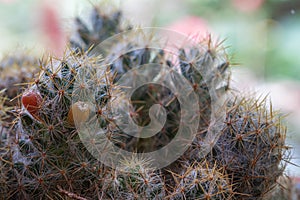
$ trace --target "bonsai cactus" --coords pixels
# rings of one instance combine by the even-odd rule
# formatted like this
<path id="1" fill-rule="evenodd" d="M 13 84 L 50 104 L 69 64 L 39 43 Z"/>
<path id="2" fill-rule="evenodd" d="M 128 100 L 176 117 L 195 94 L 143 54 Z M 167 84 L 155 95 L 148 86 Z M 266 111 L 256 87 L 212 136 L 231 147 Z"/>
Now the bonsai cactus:
<path id="1" fill-rule="evenodd" d="M 270 198 L 270 193 L 279 191 L 277 182 L 282 175 L 285 167 L 284 162 L 289 159 L 288 148 L 285 143 L 286 130 L 281 121 L 280 114 L 267 107 L 266 100 L 256 100 L 241 97 L 230 91 L 230 61 L 221 43 L 212 41 L 211 37 L 198 41 L 194 47 L 176 47 L 175 57 L 165 49 L 150 48 L 147 44 L 139 46 L 130 39 L 115 42 L 114 51 L 108 50 L 106 57 L 111 59 L 109 63 L 105 58 L 95 54 L 98 50 L 96 46 L 113 35 L 132 28 L 121 28 L 121 12 L 115 12 L 110 15 L 102 15 L 100 9 L 94 8 L 88 25 L 78 18 L 76 20 L 77 29 L 70 41 L 70 46 L 62 58 L 49 57 L 46 62 L 41 63 L 39 75 L 22 94 L 21 105 L 15 112 L 15 118 L 10 128 L 0 139 L 0 197 L 4 199 L 183 199 L 259 199 Z M 137 158 L 122 161 L 123 170 L 107 166 L 95 157 L 91 147 L 99 144 L 95 139 L 100 133 L 85 138 L 78 132 L 82 124 L 92 125 L 96 123 L 101 129 L 106 138 L 120 149 L 129 152 L 142 154 L 160 149 L 173 140 L 182 122 L 181 118 L 188 113 L 182 112 L 183 106 L 177 94 L 162 84 L 164 78 L 172 84 L 177 82 L 188 83 L 186 98 L 192 99 L 192 92 L 197 97 L 197 101 L 192 103 L 200 110 L 192 110 L 197 116 L 196 131 L 191 144 L 179 158 L 161 169 L 155 169 L 150 163 L 156 161 Z M 139 138 L 139 131 L 129 135 L 116 121 L 131 118 L 135 124 L 143 127 L 155 122 L 162 127 L 153 137 Z M 119 85 L 120 81 L 130 82 L 134 86 L 142 78 L 152 83 L 137 88 L 131 95 L 130 100 L 123 98 L 127 90 Z M 147 74 L 139 73 L 143 66 L 147 66 L 146 70 L 150 70 L 153 63 L 168 71 L 164 74 L 156 74 L 152 77 Z M 130 111 L 113 117 L 113 105 L 121 105 L 130 102 Z M 159 116 L 154 119 L 153 104 L 165 108 L 165 122 Z M 214 108 L 214 100 L 226 99 L 220 107 Z M 136 79 L 124 79 L 124 74 L 137 73 Z M 180 82 L 176 74 L 182 76 L 186 82 Z M 224 118 L 215 117 L 224 114 Z M 211 138 L 211 132 L 217 135 Z M 186 135 L 191 130 L 185 129 Z"/>

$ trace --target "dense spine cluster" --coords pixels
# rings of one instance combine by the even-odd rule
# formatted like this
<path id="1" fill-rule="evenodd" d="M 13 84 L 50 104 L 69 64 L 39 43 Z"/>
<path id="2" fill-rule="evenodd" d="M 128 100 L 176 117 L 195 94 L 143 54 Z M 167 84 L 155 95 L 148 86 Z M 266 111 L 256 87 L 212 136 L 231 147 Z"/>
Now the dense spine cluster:
<path id="1" fill-rule="evenodd" d="M 288 148 L 285 144 L 286 128 L 282 125 L 281 118 L 271 108 L 267 110 L 267 104 L 265 100 L 240 99 L 236 99 L 229 103 L 225 124 L 226 124 L 217 142 L 213 148 L 209 156 L 213 163 L 216 162 L 218 166 L 222 167 L 231 178 L 234 190 L 239 193 L 238 197 L 246 199 L 256 199 L 261 198 L 273 188 L 279 176 L 283 173 L 285 166 L 284 161 L 288 160 Z"/>
<path id="2" fill-rule="evenodd" d="M 231 199 L 234 194 L 232 190 L 232 187 L 228 178 L 225 174 L 214 166 L 213 167 L 209 166 L 207 162 L 203 161 L 202 163 L 187 164 L 185 170 L 181 175 L 174 174 L 175 186 L 174 192 L 170 194 L 170 199 Z"/>
<path id="3" fill-rule="evenodd" d="M 125 53 L 106 66 L 105 60 L 89 53 L 95 46 L 110 37 L 127 29 L 121 28 L 121 12 L 115 12 L 110 15 L 104 15 L 96 8 L 92 11 L 90 24 L 86 24 L 80 19 L 76 18 L 77 29 L 70 41 L 70 46 L 63 58 L 50 58 L 45 62 L 40 63 L 40 74 L 23 93 L 21 100 L 22 106 L 17 110 L 11 127 L 2 135 L 1 127 L 3 118 L 6 114 L 5 109 L 0 110 L 0 198 L 7 199 L 187 199 L 258 199 L 270 198 L 273 188 L 278 188 L 278 177 L 283 176 L 284 162 L 289 159 L 285 142 L 286 129 L 282 124 L 278 113 L 267 107 L 266 100 L 252 100 L 230 96 L 228 102 L 221 107 L 225 111 L 224 122 L 217 128 L 219 136 L 211 144 L 212 149 L 204 158 L 202 150 L 207 133 L 215 123 L 210 120 L 213 113 L 212 103 L 217 99 L 227 97 L 230 76 L 229 69 L 230 63 L 227 55 L 220 43 L 213 43 L 209 37 L 198 43 L 196 47 L 189 49 L 179 47 L 175 57 L 164 50 L 151 49 L 146 45 L 142 48 L 132 48 L 136 45 L 128 40 L 115 44 L 115 49 L 123 49 Z M 159 104 L 165 108 L 167 117 L 164 127 L 155 136 L 148 138 L 139 138 L 125 133 L 116 124 L 110 105 L 116 95 L 122 95 L 122 89 L 116 84 L 126 72 L 150 63 L 155 63 L 177 72 L 186 79 L 197 95 L 200 115 L 197 133 L 191 145 L 179 159 L 163 169 L 159 170 L 153 169 L 146 160 L 135 159 L 124 161 L 125 171 L 110 168 L 94 158 L 83 143 L 75 127 L 81 123 L 98 121 L 106 136 L 117 146 L 127 151 L 142 153 L 154 151 L 168 144 L 176 134 L 181 115 L 180 102 L 169 89 L 158 84 L 148 84 L 137 89 L 131 96 L 131 112 L 127 113 L 138 126 L 146 126 L 151 122 L 149 112 L 152 105 Z M 92 89 L 94 99 L 84 98 L 89 96 Z M 116 52 L 108 52 L 108 56 L 114 56 Z M 0 108 L 4 103 L 4 98 L 0 99 Z"/>
<path id="4" fill-rule="evenodd" d="M 124 162 L 125 168 L 126 171 L 113 170 L 111 174 L 105 175 L 106 182 L 104 187 L 108 194 L 111 198 L 120 199 L 162 199 L 166 196 L 165 195 L 164 181 L 163 181 L 159 171 L 151 169 L 151 167 L 147 166 L 147 161 L 135 159 L 130 160 Z"/>

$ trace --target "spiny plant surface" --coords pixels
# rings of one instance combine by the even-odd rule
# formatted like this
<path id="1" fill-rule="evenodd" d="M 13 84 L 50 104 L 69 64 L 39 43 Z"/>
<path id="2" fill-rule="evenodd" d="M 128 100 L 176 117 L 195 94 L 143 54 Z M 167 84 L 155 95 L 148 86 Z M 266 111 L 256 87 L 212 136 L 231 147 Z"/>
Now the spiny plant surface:
<path id="1" fill-rule="evenodd" d="M 90 14 L 89 19 L 87 23 L 78 17 L 75 20 L 75 27 L 76 29 L 70 41 L 72 48 L 82 51 L 86 51 L 95 46 L 106 39 L 129 28 L 129 27 L 123 29 L 121 19 L 122 15 L 120 11 L 115 11 L 109 14 L 105 14 L 103 11 L 96 7 L 95 6 Z"/>
<path id="2" fill-rule="evenodd" d="M 256 199 L 263 198 L 274 187 L 279 176 L 281 176 L 285 168 L 285 161 L 289 161 L 289 147 L 285 144 L 286 132 L 286 127 L 282 124 L 280 114 L 272 110 L 272 106 L 267 104 L 266 99 L 251 99 L 247 98 L 241 99 L 237 99 L 230 101 L 227 109 L 225 125 L 218 140 L 214 146 L 209 156 L 212 163 L 216 162 L 218 166 L 223 168 L 227 173 L 231 179 L 234 191 L 238 193 L 238 198 L 249 199 Z"/>
<path id="3" fill-rule="evenodd" d="M 105 180 L 106 180 L 104 188 L 107 192 L 112 198 L 121 199 L 163 199 L 166 195 L 164 186 L 164 182 L 159 171 L 160 170 L 155 170 L 148 166 L 150 164 L 146 160 L 142 160 L 135 158 L 131 159 L 133 160 L 128 160 L 124 162 L 126 172 L 122 171 L 113 170 L 112 173 L 106 175 Z"/>
<path id="4" fill-rule="evenodd" d="M 1 126 L 2 124 L 8 116 L 8 111 L 10 110 L 9 107 L 6 106 L 5 103 L 7 101 L 7 97 L 5 95 L 5 89 L 1 90 L 0 91 L 0 120 Z"/>
<path id="5" fill-rule="evenodd" d="M 216 166 L 210 167 L 206 160 L 202 162 L 196 162 L 192 164 L 187 162 L 183 172 L 180 174 L 174 174 L 175 185 L 173 191 L 170 195 L 170 199 L 231 199 L 234 194 L 232 190 L 232 187 L 228 178 L 222 171 L 216 168 Z"/>
<path id="6" fill-rule="evenodd" d="M 94 188 L 89 184 L 93 177 L 95 182 L 100 179 L 98 175 L 98 171 L 102 166 L 85 151 L 73 127 L 69 125 L 65 119 L 67 117 L 66 108 L 66 104 L 70 102 L 68 90 L 68 85 L 72 80 L 71 73 L 66 77 L 60 73 L 67 69 L 71 69 L 81 64 L 77 58 L 73 67 L 70 63 L 70 56 L 68 61 L 60 62 L 63 66 L 58 66 L 54 64 L 52 59 L 50 63 L 42 72 L 39 78 L 35 83 L 22 97 L 23 107 L 19 112 L 18 120 L 14 125 L 11 133 L 15 135 L 8 144 L 5 151 L 1 157 L 2 162 L 3 160 L 2 170 L 6 175 L 7 192 L 0 194 L 5 198 L 16 199 L 49 198 L 58 198 L 60 194 L 57 186 L 72 192 L 71 188 L 75 188 L 74 190 L 82 189 L 80 193 Z M 87 168 L 92 171 L 88 173 L 82 173 Z M 42 89 L 47 83 L 47 93 Z M 60 81 L 65 80 L 65 85 Z"/>
<path id="7" fill-rule="evenodd" d="M 93 9 L 89 27 L 77 18 L 77 40 L 71 40 L 71 47 L 62 58 L 50 58 L 42 64 L 40 74 L 23 94 L 21 99 L 22 107 L 17 112 L 17 116 L 10 130 L 12 137 L 5 140 L 0 146 L 0 173 L 2 178 L 0 182 L 0 197 L 4 199 L 182 199 L 249 199 L 266 198 L 268 193 L 275 187 L 278 177 L 282 175 L 284 168 L 281 162 L 289 158 L 285 153 L 285 129 L 281 124 L 277 113 L 266 107 L 265 101 L 248 100 L 237 98 L 224 105 L 225 121 L 218 129 L 220 134 L 212 144 L 213 150 L 203 159 L 202 146 L 211 124 L 212 107 L 210 89 L 214 90 L 219 98 L 226 95 L 229 85 L 229 75 L 228 68 L 230 64 L 227 54 L 220 43 L 212 43 L 211 38 L 200 42 L 195 48 L 187 49 L 178 47 L 175 58 L 170 56 L 163 50 L 152 49 L 147 46 L 137 49 L 131 48 L 136 45 L 130 41 L 121 41 L 115 46 L 127 51 L 107 66 L 104 60 L 91 54 L 89 50 L 107 38 L 121 31 L 119 11 L 105 17 L 98 9 Z M 166 110 L 167 118 L 163 129 L 156 135 L 149 139 L 142 139 L 126 134 L 117 126 L 110 106 L 116 96 L 122 96 L 122 89 L 116 84 L 126 72 L 148 63 L 156 63 L 175 70 L 187 80 L 199 98 L 200 116 L 197 134 L 191 146 L 178 160 L 162 170 L 154 170 L 147 165 L 147 161 L 135 159 L 124 162 L 127 173 L 109 168 L 93 157 L 81 140 L 75 126 L 81 123 L 98 121 L 106 136 L 118 147 L 133 152 L 150 152 L 160 148 L 172 140 L 180 122 L 180 106 L 175 94 L 158 84 L 152 84 L 138 88 L 131 97 L 131 112 L 126 114 L 134 120 L 136 124 L 144 126 L 150 123 L 149 110 L 152 104 L 161 104 Z M 208 88 L 207 77 L 215 83 L 213 88 Z M 90 97 L 90 90 L 94 98 L 74 99 L 78 97 Z M 206 80 L 199 71 L 207 71 Z M 108 57 L 117 53 L 113 51 L 108 53 Z"/>
<path id="8" fill-rule="evenodd" d="M 16 53 L 13 55 L 8 55 L 3 58 L 0 63 L 0 90 L 6 89 L 5 92 L 5 96 L 7 97 L 7 101 L 4 102 L 8 106 L 15 106 L 18 102 L 17 96 L 23 92 L 25 85 L 21 85 L 31 81 L 38 69 L 38 60 L 30 55 L 26 55 L 29 53 Z"/>

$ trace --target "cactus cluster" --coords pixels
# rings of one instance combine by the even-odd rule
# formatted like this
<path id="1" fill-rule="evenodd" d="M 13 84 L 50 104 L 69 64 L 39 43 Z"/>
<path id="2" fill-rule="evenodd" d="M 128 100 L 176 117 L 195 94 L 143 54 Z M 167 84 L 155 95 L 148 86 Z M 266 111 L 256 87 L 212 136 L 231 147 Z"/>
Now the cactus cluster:
<path id="1" fill-rule="evenodd" d="M 259 100 L 241 97 L 235 93 L 228 94 L 230 77 L 229 69 L 230 61 L 221 43 L 213 43 L 210 37 L 199 42 L 196 47 L 189 49 L 178 47 L 175 59 L 164 50 L 151 49 L 146 45 L 142 48 L 135 49 L 131 40 L 118 42 L 115 47 L 128 50 L 108 65 L 101 57 L 90 53 L 95 46 L 111 36 L 132 28 L 121 28 L 121 12 L 114 12 L 109 15 L 102 15 L 100 9 L 96 8 L 91 11 L 91 19 L 87 25 L 77 17 L 76 22 L 77 28 L 63 57 L 59 58 L 50 57 L 47 61 L 39 63 L 40 71 L 36 78 L 22 94 L 21 105 L 14 113 L 15 117 L 11 122 L 11 127 L 5 132 L 0 134 L 0 199 L 7 199 L 264 199 L 281 190 L 277 182 L 283 174 L 285 163 L 289 158 L 288 148 L 285 143 L 286 128 L 282 125 L 280 115 L 268 106 L 265 99 Z M 173 139 L 181 122 L 180 102 L 169 89 L 158 84 L 149 84 L 138 88 L 131 96 L 131 112 L 126 114 L 138 125 L 147 126 L 151 121 L 149 114 L 152 105 L 159 104 L 166 109 L 166 121 L 163 127 L 156 135 L 149 138 L 140 138 L 128 134 L 115 124 L 118 116 L 112 116 L 111 102 L 117 95 L 122 96 L 122 89 L 116 84 L 126 72 L 148 63 L 155 63 L 176 71 L 186 79 L 197 96 L 200 110 L 197 133 L 192 143 L 181 157 L 163 169 L 154 169 L 147 160 L 136 158 L 123 161 L 125 171 L 108 167 L 95 158 L 83 143 L 76 128 L 77 124 L 97 121 L 109 139 L 117 146 L 126 151 L 142 153 L 154 151 L 163 147 Z M 221 125 L 211 120 L 213 98 L 225 98 L 229 98 L 222 106 L 225 116 Z M 205 138 L 215 124 L 219 136 L 207 145 Z M 205 145 L 211 146 L 211 151 L 206 155 L 201 151 Z M 90 89 L 94 89 L 93 99 L 77 98 L 88 96 Z M 114 56 L 115 52 L 108 52 L 108 56 Z M 209 81 L 214 83 L 210 89 Z M 0 99 L 0 108 L 4 101 Z M 0 109 L 0 117 L 4 114 Z M 176 81 L 171 77 L 169 81 Z M 29 81 L 25 79 L 17 82 Z"/>

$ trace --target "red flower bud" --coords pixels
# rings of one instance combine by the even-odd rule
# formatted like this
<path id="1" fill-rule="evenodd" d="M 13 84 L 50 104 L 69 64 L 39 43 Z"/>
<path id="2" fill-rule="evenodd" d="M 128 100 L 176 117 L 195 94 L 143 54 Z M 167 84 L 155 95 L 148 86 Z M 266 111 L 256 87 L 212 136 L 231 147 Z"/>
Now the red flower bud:
<path id="1" fill-rule="evenodd" d="M 38 93 L 34 91 L 26 91 L 22 96 L 21 100 L 23 105 L 31 115 L 35 116 L 39 110 L 41 106 L 42 100 L 42 98 L 39 93 Z"/>

